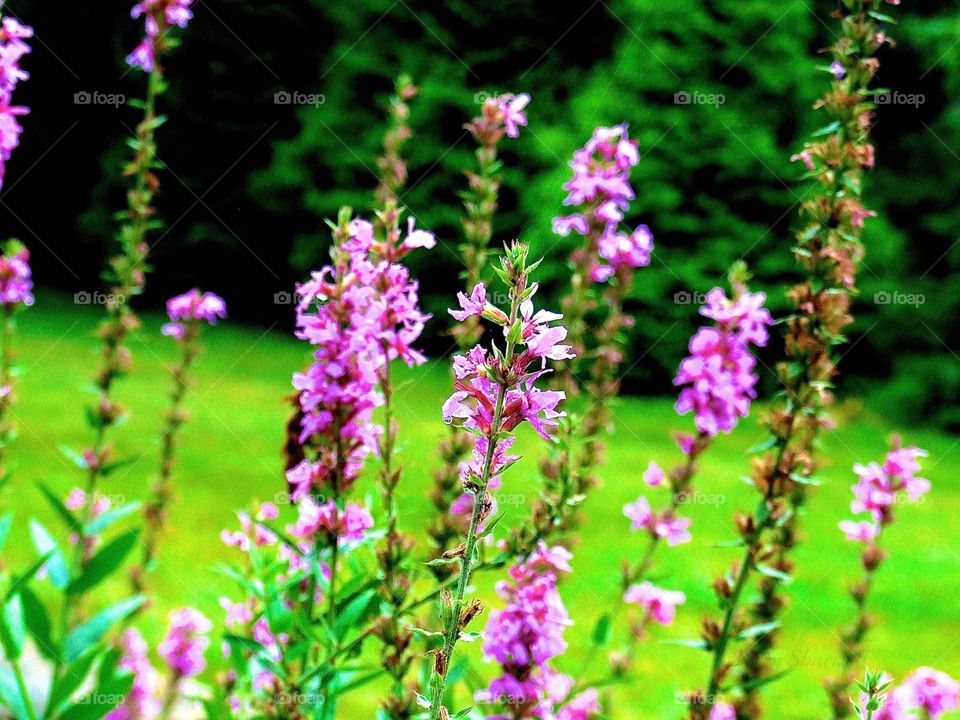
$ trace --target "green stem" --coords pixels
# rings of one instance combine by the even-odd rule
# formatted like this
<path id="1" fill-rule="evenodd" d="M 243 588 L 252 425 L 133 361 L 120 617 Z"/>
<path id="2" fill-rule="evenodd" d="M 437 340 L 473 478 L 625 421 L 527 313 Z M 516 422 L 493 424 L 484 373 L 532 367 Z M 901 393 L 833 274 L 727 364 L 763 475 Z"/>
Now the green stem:
<path id="1" fill-rule="evenodd" d="M 37 716 L 26 684 L 20 666 L 19 661 L 11 659 L 10 663 L 14 673 L 17 685 L 19 689 L 24 705 L 29 720 L 37 720 Z"/>

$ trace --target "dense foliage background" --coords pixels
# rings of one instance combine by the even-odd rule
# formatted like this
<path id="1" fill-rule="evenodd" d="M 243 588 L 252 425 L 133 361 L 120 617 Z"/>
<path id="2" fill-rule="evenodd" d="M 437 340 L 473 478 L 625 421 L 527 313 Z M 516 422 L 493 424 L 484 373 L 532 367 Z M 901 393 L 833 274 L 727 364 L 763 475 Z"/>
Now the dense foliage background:
<path id="1" fill-rule="evenodd" d="M 410 72 L 422 88 L 422 101 L 414 103 L 410 187 L 402 200 L 442 244 L 417 259 L 426 306 L 438 316 L 427 344 L 435 355 L 447 350 L 445 307 L 457 286 L 458 200 L 462 169 L 471 165 L 472 144 L 462 127 L 485 93 L 531 91 L 530 128 L 509 145 L 497 239 L 520 236 L 548 257 L 547 273 L 556 282 L 565 276 L 565 243 L 551 234 L 549 219 L 559 211 L 567 158 L 596 125 L 628 121 L 645 157 L 634 175 L 637 217 L 651 226 L 658 242 L 653 266 L 641 275 L 632 301 L 638 316 L 628 390 L 664 393 L 696 321 L 696 296 L 720 282 L 732 260 L 747 258 L 760 287 L 779 288 L 792 267 L 789 228 L 805 189 L 801 168 L 787 160 L 819 118 L 809 107 L 824 83 L 811 61 L 830 38 L 830 1 L 726 0 L 607 0 L 579 3 L 379 0 L 274 2 L 218 0 L 196 4 L 196 20 L 168 70 L 174 87 L 164 101 L 177 120 L 160 131 L 160 158 L 168 167 L 159 206 L 168 228 L 154 239 L 155 274 L 145 305 L 199 283 L 226 296 L 234 317 L 268 326 L 292 323 L 292 308 L 273 299 L 321 261 L 328 239 L 323 223 L 343 203 L 365 211 L 370 198 L 386 100 L 396 74 Z M 960 209 L 955 202 L 960 173 L 960 7 L 946 0 L 906 2 L 895 48 L 882 51 L 880 80 L 899 95 L 879 109 L 875 133 L 879 166 L 864 197 L 880 216 L 867 225 L 868 258 L 852 346 L 844 360 L 848 390 L 865 391 L 868 379 L 878 407 L 960 428 L 960 326 L 954 320 L 960 308 Z M 34 249 L 37 282 L 92 293 L 122 197 L 117 168 L 138 112 L 126 104 L 98 104 L 96 93 L 136 97 L 143 82 L 120 63 L 137 38 L 126 0 L 62 4 L 53 23 L 42 23 L 39 0 L 16 0 L 6 10 L 37 26 L 36 52 L 25 63 L 37 81 L 22 85 L 20 100 L 34 108 L 0 200 L 4 233 L 19 236 Z M 277 104 L 281 92 L 318 95 L 316 105 Z M 783 307 L 782 290 L 773 290 L 772 305 Z"/>

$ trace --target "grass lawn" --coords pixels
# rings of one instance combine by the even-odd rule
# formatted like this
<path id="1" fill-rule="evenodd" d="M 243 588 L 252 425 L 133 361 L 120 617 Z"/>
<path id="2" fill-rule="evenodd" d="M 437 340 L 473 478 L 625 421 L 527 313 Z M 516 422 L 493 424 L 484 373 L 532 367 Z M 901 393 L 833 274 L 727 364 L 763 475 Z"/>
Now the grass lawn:
<path id="1" fill-rule="evenodd" d="M 143 618 L 147 635 L 155 640 L 161 632 L 167 608 L 193 603 L 215 620 L 223 616 L 216 599 L 234 589 L 210 568 L 233 554 L 218 541 L 220 529 L 233 526 L 233 511 L 285 491 L 279 456 L 291 372 L 304 364 L 305 347 L 279 332 L 238 326 L 228 322 L 208 332 L 188 405 L 193 417 L 183 437 L 176 476 L 179 496 L 153 584 L 156 606 Z M 806 720 L 828 714 L 821 679 L 836 670 L 838 628 L 852 616 L 844 586 L 858 573 L 857 549 L 843 540 L 835 525 L 848 513 L 853 464 L 882 458 L 893 425 L 850 401 L 838 411 L 838 430 L 824 440 L 823 487 L 815 492 L 804 520 L 805 540 L 796 552 L 797 570 L 776 663 L 793 671 L 769 690 L 771 718 Z M 956 633 L 960 602 L 960 485 L 950 467 L 959 456 L 959 439 L 927 430 L 900 429 L 907 441 L 930 450 L 925 470 L 935 489 L 919 505 L 901 507 L 884 543 L 893 551 L 876 584 L 873 603 L 878 624 L 869 641 L 869 664 L 899 675 L 924 663 L 960 677 L 960 640 Z M 95 308 L 76 306 L 64 296 L 41 291 L 36 306 L 20 317 L 16 343 L 22 369 L 13 416 L 20 433 L 10 455 L 15 474 L 3 502 L 18 514 L 8 562 L 17 564 L 35 556 L 25 530 L 31 515 L 57 525 L 34 484 L 42 480 L 64 494 L 79 482 L 79 472 L 59 450 L 62 444 L 81 449 L 90 436 L 82 416 L 83 394 L 97 360 L 98 344 L 90 335 L 100 315 Z M 594 622 L 603 609 L 618 602 L 620 564 L 641 551 L 641 539 L 631 534 L 621 508 L 645 489 L 640 474 L 651 458 L 668 467 L 678 459 L 669 430 L 691 428 L 690 418 L 677 418 L 670 399 L 621 399 L 614 408 L 617 424 L 602 473 L 603 485 L 587 502 L 589 518 L 575 552 L 574 572 L 561 589 L 576 624 L 568 633 L 572 646 L 558 668 L 587 680 L 602 673 L 603 657 L 585 669 L 581 664 Z M 655 629 L 657 639 L 695 638 L 701 614 L 717 612 L 709 584 L 739 550 L 713 548 L 713 544 L 731 539 L 731 516 L 737 508 L 753 508 L 752 490 L 741 481 L 750 457 L 743 452 L 764 437 L 754 421 L 747 421 L 731 436 L 720 439 L 704 459 L 698 481 L 698 502 L 688 508 L 694 520 L 692 544 L 661 551 L 656 583 L 688 593 L 675 626 Z M 138 458 L 101 487 L 104 493 L 129 500 L 146 494 L 159 461 L 158 433 L 168 385 L 166 366 L 175 360 L 173 342 L 159 334 L 160 316 L 150 316 L 133 344 L 136 377 L 120 382 L 116 397 L 131 410 L 131 419 L 114 434 L 118 453 Z M 435 463 L 435 446 L 445 432 L 438 410 L 449 389 L 447 362 L 439 359 L 413 372 L 403 372 L 397 402 L 405 477 L 400 499 L 403 529 L 420 536 L 432 513 L 426 495 Z M 705 681 L 707 656 L 683 647 L 650 641 L 641 648 L 635 683 L 616 691 L 619 718 L 675 718 L 683 715 L 675 693 Z M 522 522 L 526 505 L 535 497 L 537 439 L 524 435 L 518 449 L 527 457 L 506 475 L 503 493 L 511 498 L 503 524 Z M 372 693 L 361 692 L 343 702 L 343 717 L 372 717 Z M 476 576 L 477 591 L 493 601 L 494 575 Z M 479 646 L 462 646 L 481 672 Z M 646 490 L 655 506 L 665 501 L 665 490 Z M 374 495 L 371 487 L 361 485 L 358 492 Z"/>

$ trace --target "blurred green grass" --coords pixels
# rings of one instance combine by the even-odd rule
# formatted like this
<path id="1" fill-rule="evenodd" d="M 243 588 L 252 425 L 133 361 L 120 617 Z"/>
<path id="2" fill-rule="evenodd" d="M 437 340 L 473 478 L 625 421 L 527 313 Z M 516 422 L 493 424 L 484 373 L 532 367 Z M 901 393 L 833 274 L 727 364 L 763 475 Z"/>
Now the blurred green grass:
<path id="1" fill-rule="evenodd" d="M 176 476 L 178 498 L 152 583 L 154 607 L 141 619 L 149 639 L 159 638 L 168 609 L 192 603 L 214 618 L 222 617 L 217 598 L 234 590 L 213 568 L 233 555 L 218 539 L 221 528 L 234 526 L 234 511 L 286 491 L 279 465 L 290 373 L 305 363 L 305 347 L 280 331 L 237 326 L 228 321 L 206 333 L 195 386 L 186 404 L 193 416 L 182 439 Z M 853 464 L 881 458 L 897 418 L 878 417 L 850 400 L 837 411 L 838 429 L 823 442 L 823 484 L 810 501 L 804 523 L 804 542 L 796 551 L 797 571 L 776 664 L 793 670 L 768 691 L 773 717 L 798 720 L 826 714 L 827 704 L 818 683 L 836 670 L 838 629 L 852 616 L 844 586 L 859 572 L 856 548 L 843 541 L 835 524 L 847 515 Z M 884 542 L 893 551 L 876 584 L 872 601 L 877 625 L 869 640 L 869 664 L 899 675 L 924 663 L 960 676 L 960 642 L 955 634 L 960 580 L 960 490 L 953 471 L 960 439 L 928 430 L 900 428 L 906 440 L 931 451 L 925 470 L 935 489 L 919 505 L 902 507 Z M 68 296 L 40 291 L 36 306 L 20 316 L 15 344 L 21 369 L 12 416 L 20 431 L 10 456 L 15 475 L 2 501 L 18 514 L 8 562 L 21 563 L 35 555 L 25 532 L 28 517 L 38 517 L 54 528 L 57 522 L 34 486 L 41 480 L 64 494 L 79 481 L 78 471 L 58 450 L 62 443 L 78 449 L 90 440 L 81 409 L 91 398 L 82 394 L 97 363 L 98 343 L 91 335 L 100 316 L 96 308 L 74 305 Z M 660 552 L 656 583 L 688 593 L 675 626 L 654 631 L 655 641 L 642 645 L 633 684 L 615 690 L 617 718 L 668 718 L 682 715 L 675 693 L 703 682 L 707 668 L 704 654 L 657 641 L 695 637 L 701 615 L 716 612 L 709 581 L 728 566 L 736 551 L 711 547 L 730 538 L 733 511 L 753 506 L 752 490 L 741 481 L 750 458 L 744 451 L 765 436 L 752 419 L 716 443 L 703 461 L 697 482 L 697 501 L 686 509 L 694 521 L 694 543 Z M 619 566 L 642 550 L 642 539 L 630 533 L 621 507 L 645 491 L 654 505 L 664 502 L 663 490 L 645 490 L 640 474 L 651 458 L 666 467 L 678 460 L 669 430 L 688 430 L 691 422 L 674 414 L 671 399 L 625 398 L 612 407 L 617 422 L 601 477 L 604 485 L 588 501 L 582 542 L 575 548 L 574 572 L 561 589 L 576 625 L 568 632 L 571 648 L 556 667 L 587 681 L 603 672 L 602 655 L 589 667 L 581 667 L 594 623 L 604 608 L 618 602 Z M 158 333 L 162 318 L 150 314 L 132 344 L 135 376 L 119 382 L 117 396 L 132 416 L 114 435 L 118 455 L 136 459 L 101 486 L 102 493 L 124 500 L 145 497 L 159 461 L 158 434 L 168 386 L 167 366 L 175 361 L 174 343 Z M 436 444 L 445 434 L 438 410 L 448 391 L 447 361 L 433 359 L 421 369 L 400 372 L 396 412 L 401 422 L 401 458 L 405 471 L 400 498 L 402 528 L 421 539 L 432 510 L 426 497 L 436 462 Z M 526 458 L 507 475 L 502 493 L 506 526 L 523 522 L 524 510 L 536 495 L 537 439 L 524 434 L 518 448 Z M 344 701 L 345 717 L 371 716 L 372 694 L 360 692 Z M 477 591 L 494 603 L 495 573 L 476 576 Z M 475 644 L 462 647 L 483 674 L 479 647 Z M 125 590 L 119 581 L 103 591 L 112 595 Z M 361 484 L 357 492 L 374 498 L 374 489 Z"/>

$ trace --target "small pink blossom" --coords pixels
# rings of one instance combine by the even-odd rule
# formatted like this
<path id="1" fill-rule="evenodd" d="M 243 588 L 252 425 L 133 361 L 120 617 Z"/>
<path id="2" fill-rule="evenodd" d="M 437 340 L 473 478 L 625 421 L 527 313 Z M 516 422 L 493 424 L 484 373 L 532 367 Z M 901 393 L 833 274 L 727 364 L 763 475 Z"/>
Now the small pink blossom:
<path id="1" fill-rule="evenodd" d="M 170 612 L 170 624 L 167 636 L 160 644 L 157 650 L 178 677 L 189 677 L 199 674 L 206 666 L 204 655 L 210 641 L 206 635 L 212 628 L 211 622 L 196 609 L 188 607 Z"/>
<path id="2" fill-rule="evenodd" d="M 686 595 L 680 591 L 672 591 L 661 589 L 648 582 L 643 582 L 642 584 L 630 586 L 624 594 L 624 602 L 639 605 L 658 623 L 662 625 L 668 625 L 672 623 L 676 614 L 676 607 L 686 601 Z"/>
<path id="3" fill-rule="evenodd" d="M 634 503 L 625 505 L 623 509 L 624 515 L 631 520 L 631 530 L 636 531 L 642 529 L 649 528 L 653 520 L 650 504 L 646 497 L 640 496 Z"/>
<path id="4" fill-rule="evenodd" d="M 846 537 L 847 540 L 860 542 L 869 544 L 878 536 L 880 529 L 875 523 L 868 521 L 862 521 L 858 522 L 850 520 L 844 520 L 839 523 L 839 527 Z"/>
<path id="5" fill-rule="evenodd" d="M 650 461 L 646 470 L 644 471 L 643 476 L 644 481 L 651 487 L 657 487 L 663 484 L 665 478 L 665 474 L 662 468 L 654 461 Z"/>
<path id="6" fill-rule="evenodd" d="M 715 704 L 711 710 L 709 720 L 736 720 L 736 712 L 734 707 L 727 703 L 720 702 Z"/>

